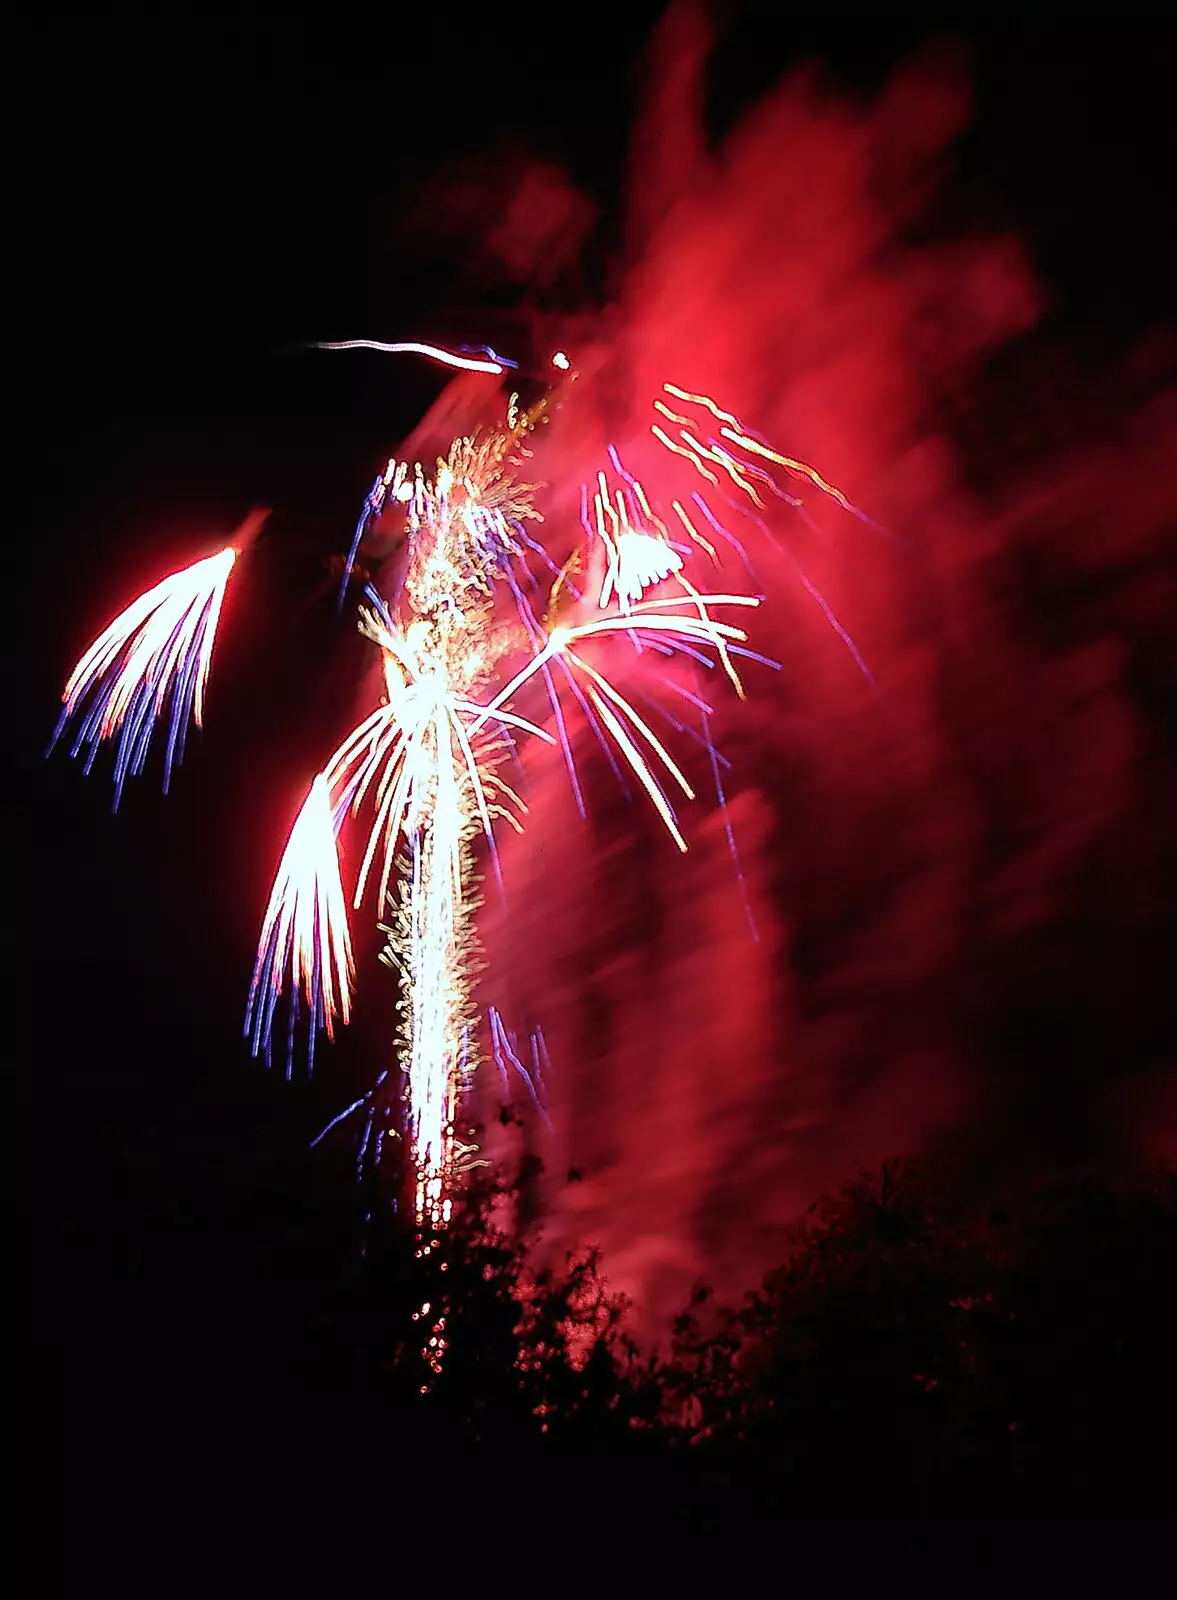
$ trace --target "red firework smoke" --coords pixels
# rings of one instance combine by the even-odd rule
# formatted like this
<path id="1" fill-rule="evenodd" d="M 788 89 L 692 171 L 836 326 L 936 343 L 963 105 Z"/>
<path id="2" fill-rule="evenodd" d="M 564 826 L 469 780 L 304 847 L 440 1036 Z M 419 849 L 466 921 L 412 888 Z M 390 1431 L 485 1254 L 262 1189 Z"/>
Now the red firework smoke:
<path id="1" fill-rule="evenodd" d="M 715 741 L 731 761 L 727 813 L 697 805 L 682 859 L 585 748 L 592 798 L 583 824 L 556 765 L 532 771 L 527 839 L 504 850 L 507 905 L 490 898 L 482 929 L 494 963 L 494 999 L 521 1028 L 542 1021 L 552 1068 L 543 1086 L 550 1129 L 525 1109 L 526 1140 L 544 1157 L 546 1234 L 554 1246 L 599 1242 L 614 1279 L 652 1315 L 673 1311 L 697 1275 L 733 1293 L 775 1259 L 785 1227 L 821 1189 L 858 1165 L 897 1153 L 934 1150 L 977 1165 L 1075 1155 L 1148 1130 L 1155 1149 L 1175 1039 L 1132 1022 L 1165 969 L 1177 780 L 1171 737 L 1150 713 L 1141 673 L 1174 687 L 1171 451 L 1176 429 L 1162 345 L 1088 413 L 1105 419 L 1091 438 L 1056 419 L 1076 413 L 1073 375 L 1043 372 L 1030 334 L 1046 299 L 1014 238 L 937 233 L 926 220 L 950 172 L 950 143 L 969 121 L 968 89 L 954 63 L 932 59 L 903 70 L 873 104 L 850 103 L 807 74 L 785 82 L 712 149 L 700 130 L 706 39 L 689 10 L 671 17 L 655 44 L 655 82 L 635 147 L 630 268 L 586 380 L 538 453 L 555 522 L 611 441 L 638 474 L 658 481 L 648 404 L 667 378 L 718 397 L 783 449 L 815 463 L 880 524 L 874 528 L 824 505 L 811 523 L 779 516 L 753 558 L 766 595 L 755 639 L 784 669 L 751 677 L 749 699 L 716 713 Z M 878 688 L 861 672 L 815 591 L 855 642 Z M 737 841 L 743 882 L 733 870 L 726 825 Z"/>

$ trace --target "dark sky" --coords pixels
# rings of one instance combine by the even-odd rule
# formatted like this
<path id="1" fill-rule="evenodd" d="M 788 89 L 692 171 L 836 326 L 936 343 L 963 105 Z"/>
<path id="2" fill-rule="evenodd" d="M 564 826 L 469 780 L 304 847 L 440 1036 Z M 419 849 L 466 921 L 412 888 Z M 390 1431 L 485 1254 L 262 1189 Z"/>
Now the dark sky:
<path id="1" fill-rule="evenodd" d="M 12 676 L 19 820 L 13 837 L 18 971 L 9 1012 L 19 1206 L 55 1296 L 86 1299 L 101 1317 L 131 1316 L 126 1306 L 209 1303 L 254 1271 L 273 1216 L 311 1213 L 324 1189 L 345 1209 L 346 1178 L 340 1162 L 311 1173 L 302 1154 L 307 1137 L 365 1074 L 361 1040 L 341 1047 L 335 1080 L 288 1088 L 258 1073 L 236 1040 L 256 921 L 307 749 L 331 737 L 341 656 L 333 610 L 321 599 L 303 610 L 345 540 L 375 461 L 407 432 L 441 387 L 434 371 L 301 353 L 304 340 L 356 336 L 477 339 L 506 326 L 519 303 L 588 311 L 614 287 L 628 131 L 637 97 L 637 59 L 657 6 L 501 13 L 352 19 L 344 7 L 311 16 L 175 7 L 151 17 L 41 15 L 19 55 L 23 110 L 9 131 L 6 212 L 13 237 L 6 345 L 15 430 L 8 532 L 21 651 Z M 890 9 L 864 34 L 855 12 L 824 7 L 789 32 L 763 30 L 761 5 L 730 8 L 712 71 L 710 121 L 719 134 L 784 72 L 815 59 L 850 94 L 874 93 L 898 63 L 929 43 L 961 53 L 974 84 L 975 110 L 941 206 L 944 217 L 1020 234 L 1051 294 L 1044 334 L 1094 374 L 1175 313 L 1173 40 L 1131 31 L 963 18 L 948 29 Z M 39 755 L 66 670 L 110 613 L 205 538 L 231 530 L 256 502 L 274 507 L 270 536 L 223 623 L 208 723 L 165 803 L 148 783 L 132 785 L 115 820 L 103 782 Z M 577 307 L 566 282 L 539 292 L 486 273 L 484 258 L 430 195 L 466 163 L 501 150 L 560 164 L 602 210 L 601 229 L 583 257 Z"/>

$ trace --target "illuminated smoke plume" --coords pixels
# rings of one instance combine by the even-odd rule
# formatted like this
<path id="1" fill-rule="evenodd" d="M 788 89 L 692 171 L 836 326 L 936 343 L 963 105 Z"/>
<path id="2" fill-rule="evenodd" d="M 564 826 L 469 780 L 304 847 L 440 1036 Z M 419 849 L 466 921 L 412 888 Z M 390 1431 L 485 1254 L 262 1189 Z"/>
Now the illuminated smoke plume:
<path id="1" fill-rule="evenodd" d="M 873 104 L 852 104 L 805 73 L 783 83 L 710 150 L 699 129 L 706 42 L 689 13 L 670 18 L 654 48 L 658 76 L 635 145 L 630 267 L 602 331 L 593 377 L 537 452 L 537 475 L 563 486 L 589 479 L 608 440 L 640 478 L 657 452 L 648 407 L 666 377 L 721 398 L 766 437 L 816 464 L 870 513 L 873 526 L 807 494 L 803 517 L 774 501 L 752 555 L 760 593 L 757 640 L 783 671 L 712 718 L 730 808 L 697 819 L 684 857 L 623 798 L 591 744 L 578 743 L 592 797 L 583 823 L 558 770 L 529 764 L 529 837 L 503 849 L 506 904 L 491 894 L 481 925 L 506 1026 L 542 1023 L 550 1071 L 510 1087 L 525 1130 L 496 1141 L 535 1149 L 547 1166 L 538 1205 L 554 1248 L 590 1239 L 649 1314 L 673 1311 L 695 1275 L 736 1293 L 775 1259 L 784 1227 L 820 1190 L 860 1164 L 901 1152 L 939 1151 L 985 1176 L 1009 1164 L 1082 1156 L 1144 1135 L 1162 1149 L 1175 1036 L 1155 1021 L 1173 935 L 1174 696 L 1173 395 L 1164 390 L 1166 351 L 1108 402 L 1099 438 L 1074 438 L 1062 460 L 1042 413 L 1069 407 L 1080 376 L 1055 377 L 1029 408 L 1030 449 L 1015 460 L 1012 410 L 987 369 L 1010 346 L 1019 388 L 1045 298 L 1016 239 L 988 234 L 937 236 L 919 226 L 950 171 L 950 143 L 969 121 L 968 89 L 951 63 L 928 59 L 903 70 Z M 991 437 L 969 432 L 977 408 L 992 412 Z M 483 1077 L 488 1118 L 502 1084 Z M 983 470 L 985 496 L 966 485 Z"/>
<path id="2" fill-rule="evenodd" d="M 1000 1166 L 1172 1141 L 1174 1028 L 1161 1008 L 1174 932 L 1174 609 L 1172 349 L 1159 339 L 1095 387 L 1030 339 L 1045 299 L 1016 240 L 947 233 L 930 220 L 969 101 L 953 66 L 929 59 L 902 71 L 873 103 L 850 103 L 807 73 L 784 83 L 713 145 L 701 130 L 708 39 L 693 8 L 673 10 L 654 44 L 654 85 L 634 142 L 625 266 L 607 305 L 584 307 L 593 208 L 555 168 L 510 161 L 492 183 L 435 200 L 443 227 L 477 226 L 491 287 L 521 292 L 533 348 L 521 371 L 492 348 L 340 338 L 327 349 L 425 355 L 461 372 L 367 492 L 345 560 L 340 603 L 357 594 L 372 666 L 353 728 L 309 780 L 265 915 L 246 1022 L 255 1052 L 268 1049 L 280 998 L 290 1005 L 286 1044 L 349 1020 L 354 972 L 346 903 L 373 911 L 400 982 L 400 1022 L 368 1090 L 324 1131 L 358 1115 L 361 1164 L 400 1122 L 416 1163 L 418 1219 L 442 1228 L 469 1162 L 538 1153 L 544 1173 L 521 1205 L 555 1250 L 591 1242 L 652 1327 L 701 1275 L 730 1296 L 778 1257 L 785 1228 L 819 1191 L 861 1164 L 908 1151 L 946 1151 L 980 1182 Z M 165 781 L 201 708 L 221 600 L 237 553 L 261 524 L 258 513 L 221 554 L 178 571 L 124 610 L 82 658 L 63 695 L 74 753 L 113 743 L 116 797 L 166 720 Z M 483 1152 L 469 1142 L 469 1120 L 486 1124 Z"/>

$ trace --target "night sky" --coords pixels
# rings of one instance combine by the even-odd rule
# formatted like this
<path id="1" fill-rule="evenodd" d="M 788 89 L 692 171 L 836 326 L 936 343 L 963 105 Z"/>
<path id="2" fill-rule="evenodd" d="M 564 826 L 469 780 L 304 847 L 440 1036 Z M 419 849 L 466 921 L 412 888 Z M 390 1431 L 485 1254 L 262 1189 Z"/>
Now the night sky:
<path id="1" fill-rule="evenodd" d="M 444 386 L 425 364 L 306 352 L 306 342 L 358 336 L 523 343 L 540 321 L 583 329 L 609 303 L 658 344 L 661 299 L 641 274 L 677 260 L 684 283 L 666 290 L 669 326 L 724 200 L 681 223 L 684 254 L 674 255 L 658 205 L 677 180 L 655 115 L 630 155 L 646 74 L 638 64 L 660 7 L 379 20 L 178 9 L 153 17 L 45 15 L 31 27 L 17 70 L 33 108 L 9 133 L 7 341 L 15 446 L 8 540 L 17 822 L 8 1088 L 17 1218 L 32 1261 L 31 1331 L 62 1415 L 87 1391 L 128 1385 L 140 1398 L 174 1350 L 280 1340 L 292 1258 L 344 1247 L 353 1220 L 347 1144 L 310 1157 L 307 1141 L 369 1077 L 390 1001 L 378 998 L 309 1085 L 257 1068 L 239 1041 L 256 927 L 286 827 L 309 770 L 337 735 L 358 658 L 328 595 L 328 559 L 344 547 L 374 468 L 410 431 Z M 881 376 L 905 341 L 860 357 L 809 358 L 850 384 L 854 428 L 898 404 L 912 440 L 949 439 L 956 454 L 947 484 L 904 489 L 848 434 L 838 471 L 863 467 L 857 498 L 919 506 L 879 588 L 846 593 L 911 750 L 948 755 L 887 787 L 899 742 L 864 731 L 872 702 L 823 645 L 801 642 L 821 688 L 807 707 L 800 668 L 783 672 L 789 738 L 762 708 L 732 749 L 768 775 L 732 806 L 762 847 L 755 879 L 769 925 L 754 1095 L 765 1094 L 766 1060 L 808 1077 L 797 1104 L 778 1108 L 787 1143 L 757 1158 L 757 1188 L 780 1203 L 743 1212 L 732 1166 L 746 1166 L 739 1067 L 712 1114 L 705 1078 L 682 1122 L 682 1156 L 651 1197 L 632 1175 L 647 1125 L 674 1152 L 677 1101 L 569 1067 L 559 1103 L 585 1125 L 558 1149 L 581 1169 L 592 1202 L 562 1203 L 562 1228 L 578 1219 L 620 1253 L 637 1230 L 627 1285 L 670 1296 L 697 1270 L 737 1290 L 768 1266 L 777 1229 L 824 1185 L 909 1145 L 950 1154 L 985 1175 L 1030 1163 L 1173 1153 L 1176 669 L 1173 448 L 1174 129 L 1171 39 L 1043 23 L 960 20 L 951 29 L 888 12 L 868 31 L 830 7 L 791 31 L 764 32 L 761 6 L 727 7 L 707 86 L 708 137 L 719 141 L 781 77 L 799 71 L 794 160 L 829 159 L 812 194 L 838 184 L 839 138 L 806 99 L 809 63 L 821 62 L 830 93 L 864 109 L 905 62 L 921 87 L 906 114 L 862 113 L 871 148 L 918 125 L 920 106 L 951 175 L 871 200 L 900 218 L 914 258 L 929 240 L 1019 240 L 937 258 L 927 320 L 913 286 L 904 337 L 947 349 L 958 326 L 943 308 L 974 262 L 991 263 L 975 302 L 999 331 L 902 402 Z M 229 592 L 203 737 L 195 738 L 166 802 L 151 779 L 131 783 L 117 817 L 107 784 L 60 757 L 41 761 L 66 671 L 106 620 L 170 566 L 204 553 L 260 504 L 274 509 L 257 554 Z M 946 839 L 942 860 L 959 861 L 994 772 L 1059 774 L 993 804 L 1012 837 L 909 919 L 882 912 L 884 840 Z M 1051 753 L 1046 654 L 1118 708 Z M 931 573 L 926 556 L 967 500 L 978 551 L 1005 561 L 1001 584 Z M 905 963 L 895 950 L 934 947 L 945 919 L 983 921 L 981 883 L 1011 909 L 965 936 L 938 965 Z M 870 1031 L 896 1042 L 896 1076 L 874 1065 L 826 1089 L 828 1068 Z M 841 805 L 824 794 L 839 766 L 859 773 L 887 741 L 878 790 Z M 500 219 L 567 207 L 569 227 L 504 245 Z M 952 633 L 952 594 L 972 621 L 925 680 L 921 649 Z M 891 1014 L 927 1003 L 944 1024 L 913 1041 Z M 834 330 L 835 281 L 814 265 L 814 315 Z M 730 164 L 755 189 L 755 132 Z M 576 870 L 599 882 L 602 822 Z M 708 330 L 729 348 L 752 349 L 757 330 Z M 651 1251 L 682 1267 L 666 1284 L 648 1277 Z M 824 839 L 847 874 L 817 883 Z M 995 754 L 978 706 L 1003 708 Z M 631 973 L 609 991 L 623 1010 L 641 985 Z M 709 1166 L 693 1156 L 707 1126 L 719 1153 Z M 718 888 L 713 929 L 739 920 Z M 976 621 L 995 593 L 1002 636 Z M 624 1045 L 639 1076 L 649 1040 Z"/>

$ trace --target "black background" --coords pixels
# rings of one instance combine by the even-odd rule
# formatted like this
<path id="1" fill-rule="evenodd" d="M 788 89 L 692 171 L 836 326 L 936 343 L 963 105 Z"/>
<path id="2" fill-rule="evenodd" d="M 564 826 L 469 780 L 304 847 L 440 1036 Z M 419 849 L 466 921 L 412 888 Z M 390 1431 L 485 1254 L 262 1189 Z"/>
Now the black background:
<path id="1" fill-rule="evenodd" d="M 263 1397 L 305 1261 L 347 1245 L 356 1207 L 346 1153 L 307 1157 L 306 1141 L 364 1075 L 361 1039 L 342 1046 L 330 1082 L 285 1085 L 253 1065 L 237 1036 L 256 923 L 309 749 L 322 745 L 340 648 L 334 608 L 319 591 L 326 557 L 344 545 L 375 462 L 415 421 L 442 383 L 431 368 L 305 353 L 305 340 L 356 336 L 477 340 L 511 296 L 479 286 L 462 257 L 413 238 L 432 176 L 460 156 L 514 142 L 560 162 L 604 207 L 603 232 L 588 272 L 603 293 L 612 259 L 638 53 L 659 8 L 626 7 L 352 17 L 344 7 L 305 16 L 176 6 L 150 15 L 44 12 L 25 27 L 9 63 L 6 216 L 10 232 L 5 342 L 13 504 L 8 507 L 12 793 L 7 1084 L 14 1221 L 30 1265 L 19 1303 L 35 1356 L 22 1385 L 36 1412 L 29 1483 L 71 1498 L 130 1426 L 167 1429 L 253 1367 Z M 967 53 L 978 101 L 952 193 L 962 214 L 1017 228 L 1056 296 L 1050 326 L 1096 361 L 1175 311 L 1173 41 L 1132 27 L 958 16 L 951 25 L 888 9 L 865 32 L 854 10 L 828 7 L 765 31 L 762 6 L 729 7 L 712 80 L 716 128 L 791 65 L 818 58 L 842 84 L 868 91 L 916 47 L 947 37 Z M 235 526 L 255 502 L 275 513 L 222 626 L 208 720 L 167 800 L 136 783 L 113 820 L 105 780 L 41 757 L 63 675 L 100 624 L 177 558 Z"/>

